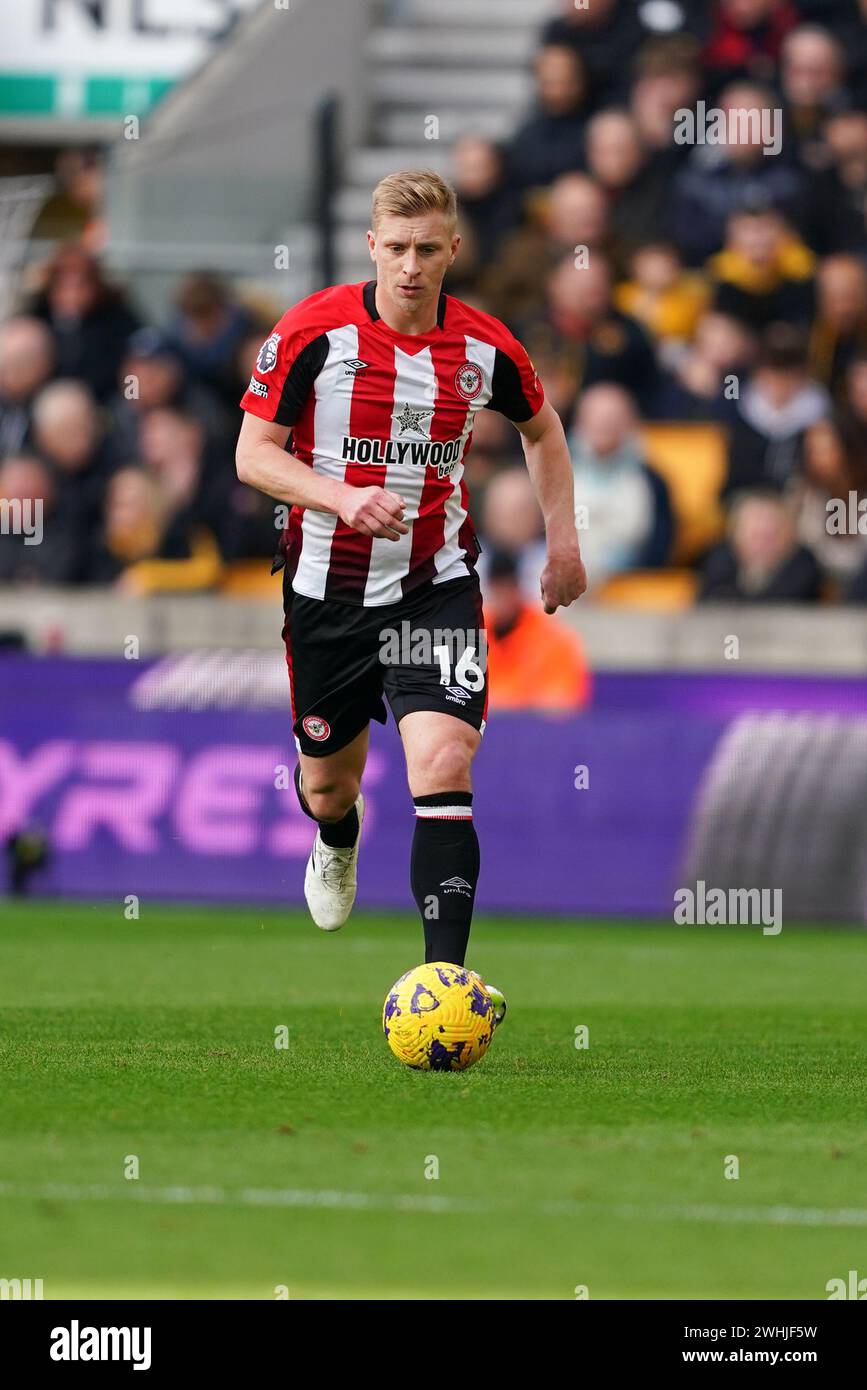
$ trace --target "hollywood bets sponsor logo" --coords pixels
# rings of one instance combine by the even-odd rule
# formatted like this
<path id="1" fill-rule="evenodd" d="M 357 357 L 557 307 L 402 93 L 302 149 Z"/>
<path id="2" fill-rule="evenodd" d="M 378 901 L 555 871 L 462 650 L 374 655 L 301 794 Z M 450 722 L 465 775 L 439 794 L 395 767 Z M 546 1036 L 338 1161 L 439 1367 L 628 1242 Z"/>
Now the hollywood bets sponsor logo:
<path id="1" fill-rule="evenodd" d="M 302 727 L 305 733 L 313 740 L 319 742 L 327 740 L 330 736 L 331 732 L 330 726 L 326 720 L 317 716 L 306 716 L 302 721 Z"/>
<path id="2" fill-rule="evenodd" d="M 452 473 L 462 457 L 465 440 L 463 436 L 448 441 L 376 439 L 345 436 L 343 440 L 342 459 L 348 463 L 386 466 L 395 464 L 419 467 L 436 467 L 440 478 L 448 476 Z"/>
<path id="3" fill-rule="evenodd" d="M 455 377 L 455 387 L 464 400 L 474 400 L 481 392 L 484 386 L 484 376 L 479 366 L 466 360 L 458 370 Z"/>

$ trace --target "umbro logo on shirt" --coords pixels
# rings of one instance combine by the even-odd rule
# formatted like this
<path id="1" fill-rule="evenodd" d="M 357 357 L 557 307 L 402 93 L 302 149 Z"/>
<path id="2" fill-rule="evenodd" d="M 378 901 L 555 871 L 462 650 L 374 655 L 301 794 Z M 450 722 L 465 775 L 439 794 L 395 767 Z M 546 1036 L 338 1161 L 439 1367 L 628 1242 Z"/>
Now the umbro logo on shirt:
<path id="1" fill-rule="evenodd" d="M 343 365 L 348 369 L 343 375 L 355 378 L 361 371 L 368 368 L 369 364 L 359 359 L 344 359 Z"/>

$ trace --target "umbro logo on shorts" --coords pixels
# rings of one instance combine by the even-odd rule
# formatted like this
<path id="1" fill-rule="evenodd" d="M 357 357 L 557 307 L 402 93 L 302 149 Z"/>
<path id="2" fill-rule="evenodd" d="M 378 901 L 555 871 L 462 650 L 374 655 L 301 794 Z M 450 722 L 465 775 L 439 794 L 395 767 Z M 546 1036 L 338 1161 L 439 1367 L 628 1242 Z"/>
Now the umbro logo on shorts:
<path id="1" fill-rule="evenodd" d="M 461 687 L 453 687 L 446 687 L 445 693 L 447 697 L 454 701 L 464 703 L 469 699 L 469 695 L 467 691 Z"/>

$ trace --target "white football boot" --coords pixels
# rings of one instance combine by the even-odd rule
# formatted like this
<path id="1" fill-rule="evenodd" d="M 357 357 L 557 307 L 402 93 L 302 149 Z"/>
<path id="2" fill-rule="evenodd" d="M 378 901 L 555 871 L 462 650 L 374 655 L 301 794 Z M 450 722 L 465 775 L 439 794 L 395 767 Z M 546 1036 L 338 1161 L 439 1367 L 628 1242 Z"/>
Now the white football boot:
<path id="1" fill-rule="evenodd" d="M 323 843 L 319 830 L 316 835 L 311 854 L 306 867 L 304 891 L 310 913 L 315 924 L 324 931 L 332 932 L 341 928 L 348 918 L 355 900 L 357 888 L 357 862 L 364 815 L 364 799 L 360 793 L 355 802 L 359 823 L 359 829 L 354 845 L 348 848 L 336 848 Z"/>
<path id="2" fill-rule="evenodd" d="M 480 981 L 492 1000 L 493 1008 L 493 1020 L 495 1029 L 504 1019 L 507 1007 L 505 997 L 500 989 L 488 982 L 483 981 L 478 972 L 470 970 L 469 974 Z"/>

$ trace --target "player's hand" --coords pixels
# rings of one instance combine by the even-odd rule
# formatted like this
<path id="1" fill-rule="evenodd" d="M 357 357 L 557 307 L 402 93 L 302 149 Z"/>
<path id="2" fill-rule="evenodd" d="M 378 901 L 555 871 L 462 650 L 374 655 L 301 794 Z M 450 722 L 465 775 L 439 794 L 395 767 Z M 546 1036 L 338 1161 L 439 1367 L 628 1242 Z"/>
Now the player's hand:
<path id="1" fill-rule="evenodd" d="M 587 590 L 587 576 L 577 543 L 573 547 L 555 552 L 549 551 L 547 561 L 541 577 L 541 596 L 545 613 L 552 614 L 560 607 L 568 607 Z"/>
<path id="2" fill-rule="evenodd" d="M 359 488 L 348 486 L 338 514 L 345 524 L 365 535 L 397 541 L 402 536 L 408 534 L 409 528 L 403 521 L 405 502 L 401 496 L 380 487 Z"/>

